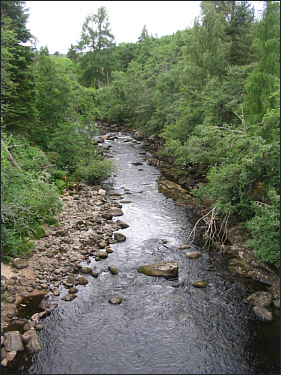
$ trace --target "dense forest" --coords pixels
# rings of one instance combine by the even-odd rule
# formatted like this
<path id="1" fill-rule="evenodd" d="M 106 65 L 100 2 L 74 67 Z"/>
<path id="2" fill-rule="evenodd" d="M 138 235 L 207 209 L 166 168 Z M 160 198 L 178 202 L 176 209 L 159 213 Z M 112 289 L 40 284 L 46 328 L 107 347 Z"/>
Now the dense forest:
<path id="1" fill-rule="evenodd" d="M 249 239 L 247 244 L 262 261 L 280 267 L 280 53 L 280 3 L 276 1 L 264 1 L 262 14 L 259 19 L 255 19 L 252 4 L 247 1 L 201 1 L 201 14 L 194 21 L 193 27 L 160 38 L 150 35 L 145 25 L 136 43 L 122 43 L 117 46 L 109 22 L 106 8 L 102 7 L 85 18 L 79 43 L 70 46 L 67 55 L 50 55 L 47 47 L 37 50 L 25 44 L 35 38 L 26 27 L 28 12 L 24 1 L 1 1 L 1 234 L 1 252 L 6 260 L 32 251 L 32 240 L 42 237 L 46 225 L 57 223 L 61 209 L 60 195 L 66 187 L 72 186 L 80 180 L 90 183 L 99 183 L 111 173 L 112 164 L 103 158 L 102 152 L 89 135 L 96 132 L 95 121 L 99 120 L 135 128 L 149 138 L 152 134 L 162 139 L 161 155 L 170 157 L 183 169 L 196 168 L 202 164 L 207 165 L 207 182 L 191 192 L 198 200 L 207 199 L 217 215 L 223 216 L 229 225 L 241 224 Z"/>

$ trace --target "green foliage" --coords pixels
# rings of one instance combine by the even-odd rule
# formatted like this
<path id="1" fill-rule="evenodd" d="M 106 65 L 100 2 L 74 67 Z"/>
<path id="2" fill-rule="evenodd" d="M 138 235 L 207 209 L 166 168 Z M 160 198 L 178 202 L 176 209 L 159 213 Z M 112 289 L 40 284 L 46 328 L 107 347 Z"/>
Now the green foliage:
<path id="1" fill-rule="evenodd" d="M 109 177 L 110 173 L 113 168 L 112 164 L 107 160 L 102 160 L 94 159 L 90 160 L 85 158 L 83 160 L 82 157 L 79 161 L 79 164 L 74 173 L 74 176 L 78 179 L 83 181 L 87 183 L 99 183 L 106 178 Z"/>
<path id="2" fill-rule="evenodd" d="M 110 170 L 110 163 L 103 161 L 100 153 L 96 146 L 94 146 L 93 142 L 80 126 L 71 122 L 60 124 L 49 145 L 49 150 L 53 152 L 50 157 L 56 163 L 57 167 L 66 170 L 75 177 L 84 181 L 93 183 L 99 181 L 104 178 L 107 177 Z M 62 187 L 62 185 L 59 181 L 58 185 Z M 59 176 L 58 172 L 56 172 L 56 176 Z"/>
<path id="3" fill-rule="evenodd" d="M 43 180 L 43 176 L 40 168 L 41 162 L 33 168 L 31 159 L 33 154 L 40 155 L 40 150 L 34 151 L 34 147 L 27 145 L 26 141 L 22 141 L 19 137 L 13 136 L 18 146 L 14 150 L 13 158 L 17 156 L 17 163 L 21 167 L 22 171 L 12 165 L 6 152 L 1 153 L 2 160 L 6 161 L 1 165 L 1 243 L 5 250 L 8 256 L 17 256 L 31 249 L 33 244 L 29 242 L 29 238 L 40 238 L 44 232 L 42 225 L 50 224 L 57 216 L 61 209 L 61 203 L 58 194 L 54 185 Z M 45 163 L 50 162 L 44 158 Z M 2 134 L 2 138 L 5 138 L 5 134 Z"/>
<path id="4" fill-rule="evenodd" d="M 46 150 L 58 125 L 68 121 L 76 122 L 82 125 L 92 127 L 95 119 L 99 114 L 96 104 L 96 91 L 92 88 L 86 88 L 80 85 L 75 70 L 75 64 L 71 60 L 66 58 L 52 59 L 49 55 L 47 49 L 41 49 L 40 55 L 37 63 L 34 69 L 35 77 L 36 75 L 37 99 L 36 104 L 40 119 L 40 121 L 30 132 L 33 140 Z"/>
<path id="5" fill-rule="evenodd" d="M 255 38 L 253 43 L 253 47 L 257 60 L 254 69 L 247 79 L 246 86 L 247 95 L 245 99 L 245 103 L 246 121 L 250 124 L 254 124 L 260 122 L 267 111 L 276 106 L 276 97 L 271 95 L 274 92 L 278 89 L 278 83 L 280 86 L 280 3 L 276 2 L 268 1 L 264 10 L 263 18 L 255 29 Z"/>
<path id="6" fill-rule="evenodd" d="M 242 1 L 240 2 L 236 2 L 236 4 L 231 22 L 227 27 L 226 32 L 230 41 L 230 51 L 228 61 L 229 59 L 230 64 L 240 65 L 238 66 L 249 64 L 253 61 L 253 53 L 251 48 L 253 41 L 254 37 L 253 32 L 254 10 L 250 2 L 246 1 Z"/>
<path id="7" fill-rule="evenodd" d="M 85 86 L 98 88 L 106 82 L 108 83 L 111 78 L 111 73 L 113 69 L 114 59 L 112 59 L 111 49 L 115 46 L 114 37 L 111 33 L 107 10 L 103 5 L 98 10 L 96 14 L 89 14 L 86 18 L 82 26 L 81 39 L 76 46 L 72 46 L 69 52 L 69 57 L 74 59 L 78 65 L 78 70 L 80 73 L 79 78 L 79 82 Z"/>
<path id="8" fill-rule="evenodd" d="M 32 73 L 33 55 L 31 48 L 23 45 L 32 37 L 30 33 L 26 28 L 26 23 L 28 16 L 24 7 L 24 2 L 20 1 L 1 1 L 1 32 L 3 32 L 3 38 L 1 37 L 1 63 L 4 62 L 4 69 L 0 72 L 5 74 L 1 78 L 1 84 L 4 83 L 4 89 L 1 93 L 1 103 L 4 109 L 2 115 L 4 120 L 5 128 L 11 130 L 16 129 L 24 134 L 28 131 L 31 123 L 35 123 L 37 116 L 35 105 L 35 96 L 34 81 Z M 2 52 L 2 42 L 4 47 Z"/>
<path id="9" fill-rule="evenodd" d="M 280 2 L 265 2 L 262 20 L 255 20 L 250 1 L 202 1 L 200 17 L 194 20 L 193 27 L 159 39 L 149 34 L 145 25 L 137 43 L 122 43 L 116 47 L 109 25 L 107 11 L 103 6 L 94 14 L 87 16 L 82 29 L 81 38 L 76 46 L 71 45 L 66 58 L 60 54 L 50 55 L 46 47 L 34 54 L 22 44 L 32 37 L 25 26 L 27 15 L 22 2 L 6 2 L 1 2 L 1 41 L 2 127 L 8 129 L 15 127 L 27 130 L 33 141 L 2 135 L 9 151 L 1 150 L 4 197 L 3 202 L 5 223 L 1 223 L 4 241 L 11 254 L 28 250 L 30 234 L 39 237 L 43 232 L 43 223 L 54 222 L 58 210 L 57 198 L 70 181 L 82 180 L 88 183 L 96 183 L 107 177 L 112 168 L 111 163 L 103 159 L 101 150 L 93 144 L 92 134 L 95 130 L 95 120 L 99 119 L 135 127 L 146 135 L 159 135 L 164 139 L 163 155 L 170 157 L 184 169 L 194 170 L 208 164 L 207 182 L 192 193 L 199 198 L 212 202 L 218 214 L 231 214 L 229 222 L 244 222 L 252 237 L 249 243 L 262 261 L 274 263 L 279 266 L 278 250 L 280 172 Z M 8 152 L 15 158 L 21 170 L 12 165 Z M 41 151 L 35 144 L 40 146 L 45 152 Z"/>
<path id="10" fill-rule="evenodd" d="M 247 226 L 253 238 L 248 240 L 247 244 L 263 262 L 269 262 L 274 264 L 278 267 L 280 267 L 280 194 L 278 195 L 275 190 L 271 188 L 268 192 L 268 199 L 270 200 L 270 204 L 264 204 L 256 201 L 252 203 L 255 214 L 254 218 L 253 218 L 247 222 Z"/>

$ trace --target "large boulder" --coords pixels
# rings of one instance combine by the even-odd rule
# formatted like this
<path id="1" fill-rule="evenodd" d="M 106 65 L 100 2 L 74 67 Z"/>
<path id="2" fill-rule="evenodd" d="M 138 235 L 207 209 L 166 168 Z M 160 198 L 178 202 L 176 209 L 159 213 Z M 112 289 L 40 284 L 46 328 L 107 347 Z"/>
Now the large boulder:
<path id="1" fill-rule="evenodd" d="M 269 292 L 263 291 L 260 291 L 256 292 L 251 295 L 246 299 L 249 304 L 253 306 L 258 306 L 267 307 L 271 305 L 273 301 L 273 297 L 271 293 Z"/>
<path id="2" fill-rule="evenodd" d="M 12 261 L 13 266 L 18 269 L 22 269 L 28 267 L 28 263 L 27 260 L 20 258 L 14 258 Z"/>
<path id="3" fill-rule="evenodd" d="M 137 269 L 138 272 L 143 273 L 150 276 L 174 277 L 178 276 L 178 265 L 176 262 L 172 261 L 165 261 L 163 262 L 155 263 L 148 265 L 142 266 Z"/>
<path id="4" fill-rule="evenodd" d="M 271 321 L 273 318 L 272 314 L 269 310 L 262 306 L 255 306 L 253 307 L 253 311 L 257 316 L 258 318 L 264 321 Z"/>
<path id="5" fill-rule="evenodd" d="M 24 349 L 24 347 L 22 337 L 19 331 L 12 331 L 4 333 L 4 345 L 5 349 L 7 352 L 16 351 L 23 351 Z"/>
<path id="6" fill-rule="evenodd" d="M 41 351 L 42 347 L 41 346 L 37 332 L 33 329 L 25 332 L 22 336 L 22 338 L 24 342 L 26 345 L 26 349 L 27 349 L 29 353 L 36 353 L 40 351 Z"/>

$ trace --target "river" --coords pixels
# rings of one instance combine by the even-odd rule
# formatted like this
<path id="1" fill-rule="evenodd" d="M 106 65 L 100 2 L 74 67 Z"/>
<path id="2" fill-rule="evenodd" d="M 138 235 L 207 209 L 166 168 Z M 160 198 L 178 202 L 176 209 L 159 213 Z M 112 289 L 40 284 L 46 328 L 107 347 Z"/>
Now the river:
<path id="1" fill-rule="evenodd" d="M 202 256 L 196 259 L 187 259 L 186 251 L 178 248 L 185 243 L 197 219 L 187 209 L 175 205 L 173 201 L 158 191 L 159 170 L 146 162 L 151 155 L 141 142 L 136 142 L 129 134 L 111 133 L 111 138 L 105 141 L 104 146 L 111 146 L 109 150 L 117 169 L 102 186 L 111 194 L 120 193 L 124 215 L 119 218 L 130 226 L 120 231 L 126 236 L 126 241 L 111 245 L 113 252 L 107 258 L 97 262 L 91 258 L 91 265 L 101 274 L 96 278 L 87 275 L 89 282 L 86 287 L 81 287 L 75 300 L 68 302 L 58 299 L 58 308 L 43 321 L 44 329 L 38 333 L 42 346 L 42 351 L 32 357 L 24 371 L 33 374 L 217 374 L 246 374 L 279 373 L 279 322 L 264 323 L 256 319 L 245 299 L 256 290 L 257 284 L 230 274 L 227 268 L 226 260 L 215 251 L 204 249 L 201 238 L 196 238 L 191 250 L 201 250 Z M 147 276 L 136 271 L 142 265 L 169 260 L 176 261 L 179 266 L 178 278 L 174 280 Z M 205 279 L 207 287 L 203 289 L 193 288 L 192 282 Z M 119 305 L 113 305 L 107 302 L 112 296 L 120 296 L 124 301 Z M 116 268 L 119 273 L 115 276 L 108 271 L 108 265 Z"/>

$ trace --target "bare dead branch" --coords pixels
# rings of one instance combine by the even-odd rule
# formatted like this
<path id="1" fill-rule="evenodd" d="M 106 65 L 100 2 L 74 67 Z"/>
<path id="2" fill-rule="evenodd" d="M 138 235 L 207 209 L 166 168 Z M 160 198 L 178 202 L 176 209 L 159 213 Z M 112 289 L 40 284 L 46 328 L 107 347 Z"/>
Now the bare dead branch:
<path id="1" fill-rule="evenodd" d="M 42 171 L 43 172 L 50 167 L 57 165 L 55 164 L 49 164 L 48 166 L 40 167 L 40 168 Z"/>
<path id="2" fill-rule="evenodd" d="M 15 167 L 21 171 L 22 171 L 21 167 L 18 165 L 15 159 L 11 154 L 9 151 L 7 146 L 3 140 L 1 138 L 1 144 L 6 152 L 7 152 L 9 158 L 12 163 Z"/>
<path id="3" fill-rule="evenodd" d="M 210 211 L 205 215 L 200 218 L 196 223 L 192 230 L 187 239 L 188 242 L 190 238 L 193 234 L 193 237 L 191 241 L 190 240 L 191 244 L 194 240 L 195 236 L 196 228 L 199 222 L 208 216 L 213 210 L 213 209 Z"/>

